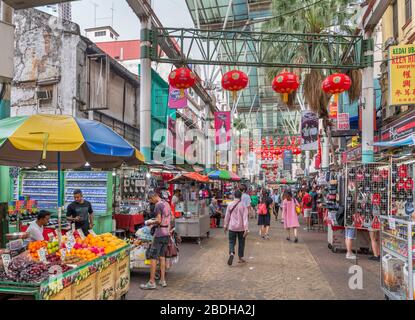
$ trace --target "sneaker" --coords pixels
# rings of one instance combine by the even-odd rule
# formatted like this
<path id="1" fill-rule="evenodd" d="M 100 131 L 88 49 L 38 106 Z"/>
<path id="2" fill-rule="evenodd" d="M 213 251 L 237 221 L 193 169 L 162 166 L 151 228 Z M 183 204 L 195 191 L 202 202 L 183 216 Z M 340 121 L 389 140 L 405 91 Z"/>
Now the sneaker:
<path id="1" fill-rule="evenodd" d="M 168 286 L 167 285 L 166 281 L 159 281 L 159 285 L 164 288 Z"/>
<path id="2" fill-rule="evenodd" d="M 372 256 L 368 258 L 370 259 L 368 260 L 376 261 L 380 261 L 380 256 L 375 257 L 377 256 Z"/>
<path id="3" fill-rule="evenodd" d="M 152 290 L 157 289 L 157 287 L 155 283 L 151 283 L 150 281 L 145 284 L 141 284 L 140 287 L 141 289 L 146 290 Z"/>
<path id="4" fill-rule="evenodd" d="M 227 262 L 229 266 L 231 266 L 233 262 L 234 257 L 235 256 L 231 254 L 229 257 L 228 262 Z"/>
<path id="5" fill-rule="evenodd" d="M 352 260 L 356 260 L 356 255 L 347 253 L 346 255 L 346 259 Z"/>

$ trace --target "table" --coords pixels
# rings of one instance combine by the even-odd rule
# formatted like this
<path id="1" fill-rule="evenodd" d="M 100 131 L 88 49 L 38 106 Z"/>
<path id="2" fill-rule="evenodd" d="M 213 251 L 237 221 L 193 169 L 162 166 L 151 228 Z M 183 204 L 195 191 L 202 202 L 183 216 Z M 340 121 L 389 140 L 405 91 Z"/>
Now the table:
<path id="1" fill-rule="evenodd" d="M 136 233 L 135 226 L 144 224 L 144 216 L 141 212 L 136 214 L 114 214 L 114 218 L 116 221 L 116 227 L 122 229 L 124 229 L 132 233 Z"/>

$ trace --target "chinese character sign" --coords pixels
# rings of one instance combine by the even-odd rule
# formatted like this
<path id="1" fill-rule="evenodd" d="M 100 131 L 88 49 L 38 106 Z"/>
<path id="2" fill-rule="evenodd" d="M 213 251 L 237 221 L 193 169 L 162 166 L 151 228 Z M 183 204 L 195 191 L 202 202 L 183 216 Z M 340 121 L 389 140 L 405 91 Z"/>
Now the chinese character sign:
<path id="1" fill-rule="evenodd" d="M 415 44 L 411 44 L 409 45 L 404 45 L 394 46 L 390 48 L 389 55 L 390 60 L 389 63 L 389 104 L 393 106 L 415 104 Z"/>
<path id="2" fill-rule="evenodd" d="M 337 116 L 337 129 L 340 130 L 350 130 L 350 126 L 349 115 L 348 113 L 339 113 Z"/>

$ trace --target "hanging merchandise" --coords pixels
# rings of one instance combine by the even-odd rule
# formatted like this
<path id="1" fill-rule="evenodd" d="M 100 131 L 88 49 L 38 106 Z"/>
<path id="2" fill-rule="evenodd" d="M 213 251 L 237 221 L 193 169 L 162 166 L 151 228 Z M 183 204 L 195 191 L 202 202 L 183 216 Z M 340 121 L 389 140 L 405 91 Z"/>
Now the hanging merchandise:
<path id="1" fill-rule="evenodd" d="M 329 76 L 323 81 L 322 86 L 322 90 L 326 92 L 326 93 L 333 94 L 335 103 L 339 102 L 338 101 L 338 94 L 339 94 L 350 89 L 351 85 L 351 79 L 345 74 L 340 73 L 336 73 Z"/>
<path id="2" fill-rule="evenodd" d="M 189 69 L 185 67 L 184 67 L 173 70 L 172 72 L 171 72 L 168 78 L 169 83 L 172 87 L 180 90 L 180 96 L 183 97 L 184 95 L 184 90 L 190 88 L 194 86 L 196 82 L 196 75 Z"/>
<path id="3" fill-rule="evenodd" d="M 286 104 L 288 101 L 288 95 L 293 92 L 297 90 L 299 86 L 300 85 L 298 76 L 293 73 L 289 72 L 285 70 L 281 73 L 277 75 L 274 79 L 272 83 L 272 88 L 274 91 L 283 95 L 283 100 Z"/>
<path id="4" fill-rule="evenodd" d="M 223 78 L 222 79 L 222 86 L 224 90 L 227 90 L 232 92 L 233 100 L 233 102 L 236 102 L 236 96 L 237 92 L 246 88 L 248 84 L 249 80 L 247 75 L 243 72 L 238 70 L 233 70 L 224 74 Z"/>

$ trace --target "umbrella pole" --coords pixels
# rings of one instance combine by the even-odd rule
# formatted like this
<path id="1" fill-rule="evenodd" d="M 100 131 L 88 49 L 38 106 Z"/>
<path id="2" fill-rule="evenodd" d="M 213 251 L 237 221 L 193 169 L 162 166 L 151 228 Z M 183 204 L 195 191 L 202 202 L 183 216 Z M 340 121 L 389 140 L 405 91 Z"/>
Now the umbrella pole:
<path id="1" fill-rule="evenodd" d="M 58 176 L 58 239 L 59 249 L 61 246 L 62 237 L 61 230 L 61 217 L 62 213 L 61 194 L 61 156 L 59 151 L 57 155 Z"/>

